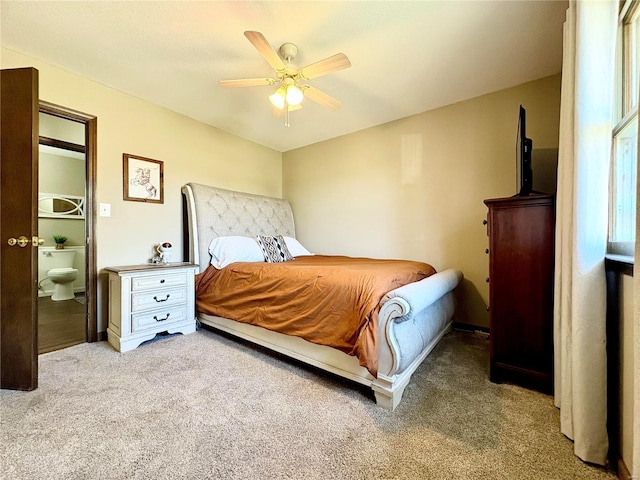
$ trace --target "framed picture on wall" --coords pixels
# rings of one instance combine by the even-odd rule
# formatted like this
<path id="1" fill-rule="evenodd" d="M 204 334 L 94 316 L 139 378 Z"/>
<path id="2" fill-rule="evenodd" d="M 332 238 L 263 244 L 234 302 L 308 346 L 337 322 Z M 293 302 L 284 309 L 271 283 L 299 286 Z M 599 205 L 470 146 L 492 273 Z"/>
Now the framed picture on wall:
<path id="1" fill-rule="evenodd" d="M 147 158 L 124 153 L 123 156 L 123 200 L 163 204 L 164 200 L 163 169 L 163 162 Z"/>

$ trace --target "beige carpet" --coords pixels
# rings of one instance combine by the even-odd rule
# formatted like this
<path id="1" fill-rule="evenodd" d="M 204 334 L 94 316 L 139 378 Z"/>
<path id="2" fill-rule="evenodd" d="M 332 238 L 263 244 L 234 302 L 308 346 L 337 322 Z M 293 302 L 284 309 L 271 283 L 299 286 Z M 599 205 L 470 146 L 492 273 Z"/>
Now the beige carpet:
<path id="1" fill-rule="evenodd" d="M 32 393 L 1 391 L 1 479 L 455 479 L 614 479 L 613 474 L 581 462 L 572 454 L 572 443 L 559 433 L 558 414 L 551 397 L 511 385 L 493 385 L 488 380 L 488 341 L 479 335 L 457 332 L 447 335 L 414 376 L 397 411 L 389 412 L 376 407 L 372 395 L 364 388 L 203 329 L 193 334 L 159 338 L 123 355 L 104 343 L 84 344 L 40 356 L 40 387 Z"/>

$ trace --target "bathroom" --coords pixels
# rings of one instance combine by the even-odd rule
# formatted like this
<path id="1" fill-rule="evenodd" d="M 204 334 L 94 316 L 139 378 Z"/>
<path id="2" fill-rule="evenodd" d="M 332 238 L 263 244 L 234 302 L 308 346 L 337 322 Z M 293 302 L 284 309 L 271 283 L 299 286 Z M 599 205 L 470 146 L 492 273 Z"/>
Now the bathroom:
<path id="1" fill-rule="evenodd" d="M 86 182 L 85 128 L 83 124 L 40 112 L 39 181 L 38 208 L 38 235 L 44 242 L 38 249 L 38 315 L 39 319 L 38 340 L 39 354 L 85 342 L 87 313 L 85 300 L 86 268 L 85 254 L 86 246 L 85 202 Z"/>

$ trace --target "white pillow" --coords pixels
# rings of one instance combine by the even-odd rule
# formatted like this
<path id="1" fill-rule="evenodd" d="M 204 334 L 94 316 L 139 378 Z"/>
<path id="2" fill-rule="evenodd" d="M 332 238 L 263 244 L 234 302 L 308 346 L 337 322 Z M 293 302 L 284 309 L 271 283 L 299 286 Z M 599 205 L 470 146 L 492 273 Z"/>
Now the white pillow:
<path id="1" fill-rule="evenodd" d="M 264 262 L 264 257 L 260 248 L 256 241 L 252 237 L 234 236 L 223 236 L 212 239 L 209 248 L 209 252 L 212 256 L 211 263 L 216 269 L 221 269 L 230 264 L 236 262 Z"/>
<path id="2" fill-rule="evenodd" d="M 308 255 L 314 255 L 301 245 L 301 243 L 297 239 L 290 237 L 284 237 L 287 248 L 293 257 Z"/>

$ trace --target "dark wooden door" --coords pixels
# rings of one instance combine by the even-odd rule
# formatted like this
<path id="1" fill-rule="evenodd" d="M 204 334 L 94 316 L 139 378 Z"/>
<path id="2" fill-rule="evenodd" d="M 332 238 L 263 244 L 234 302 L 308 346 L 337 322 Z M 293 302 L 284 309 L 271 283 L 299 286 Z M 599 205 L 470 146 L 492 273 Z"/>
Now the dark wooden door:
<path id="1" fill-rule="evenodd" d="M 0 70 L 0 175 L 1 179 L 0 198 L 0 304 L 0 387 L 8 389 L 34 390 L 38 384 L 37 251 L 38 240 L 37 205 L 38 179 L 38 112 L 39 108 L 38 71 L 32 68 Z"/>

